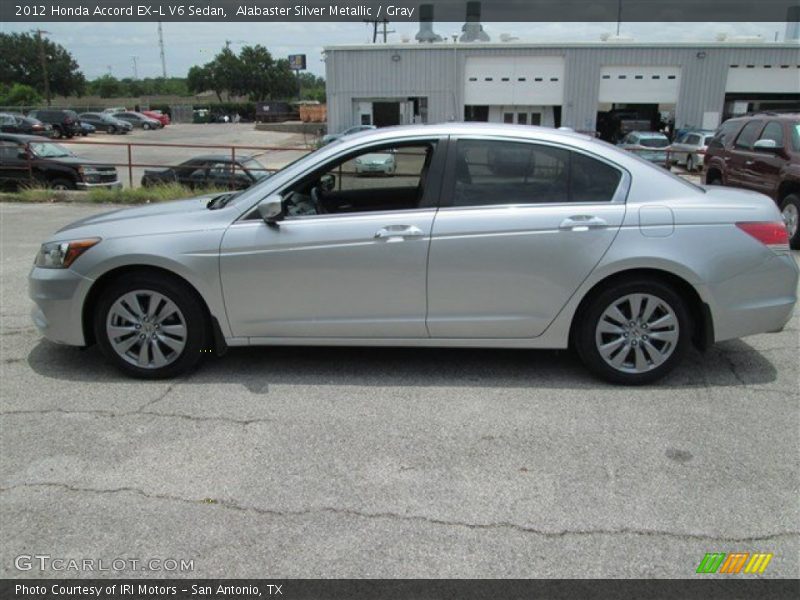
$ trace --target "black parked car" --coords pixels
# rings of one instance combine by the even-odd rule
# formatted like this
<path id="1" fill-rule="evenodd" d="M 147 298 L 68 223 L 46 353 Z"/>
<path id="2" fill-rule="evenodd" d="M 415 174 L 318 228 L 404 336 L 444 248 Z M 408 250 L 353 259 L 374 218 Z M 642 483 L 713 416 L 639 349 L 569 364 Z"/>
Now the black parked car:
<path id="1" fill-rule="evenodd" d="M 97 187 L 122 188 L 115 167 L 75 155 L 61 145 L 37 136 L 0 134 L 0 187 L 7 189 L 16 189 L 21 186 L 37 185 L 59 190 L 84 190 Z"/>
<path id="2" fill-rule="evenodd" d="M 231 156 L 221 155 L 197 156 L 176 166 L 161 170 L 146 170 L 141 182 L 144 187 L 177 182 L 191 188 L 215 187 L 233 189 L 243 189 L 268 176 L 269 173 L 261 163 L 251 156 L 245 156 L 237 157 L 235 172 L 232 168 L 233 163 Z"/>
<path id="3" fill-rule="evenodd" d="M 0 132 L 42 136 L 49 137 L 53 136 L 53 130 L 51 126 L 36 119 L 13 113 L 0 113 Z"/>
<path id="4" fill-rule="evenodd" d="M 113 117 L 130 123 L 134 127 L 138 127 L 146 130 L 153 129 L 158 129 L 163 127 L 162 123 L 141 113 L 132 111 L 113 113 Z"/>
<path id="5" fill-rule="evenodd" d="M 58 109 L 43 109 L 28 112 L 28 117 L 34 118 L 51 125 L 53 129 L 53 137 L 57 139 L 63 137 L 71 138 L 76 135 L 80 135 L 80 122 L 75 111 Z"/>
<path id="6" fill-rule="evenodd" d="M 79 118 L 82 123 L 87 123 L 95 127 L 95 130 L 104 131 L 110 134 L 120 133 L 123 134 L 132 130 L 133 126 L 128 122 L 114 117 L 113 115 L 105 113 L 96 113 L 88 112 L 79 114 Z"/>

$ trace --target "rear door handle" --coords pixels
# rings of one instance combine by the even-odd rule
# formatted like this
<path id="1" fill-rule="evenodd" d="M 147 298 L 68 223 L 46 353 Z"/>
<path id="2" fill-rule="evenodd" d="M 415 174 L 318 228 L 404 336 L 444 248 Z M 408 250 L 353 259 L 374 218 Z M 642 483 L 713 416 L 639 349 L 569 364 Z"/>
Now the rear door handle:
<path id="1" fill-rule="evenodd" d="M 377 231 L 374 236 L 375 239 L 395 240 L 399 241 L 403 239 L 416 238 L 424 236 L 423 230 L 416 226 L 410 225 L 391 225 L 382 228 Z"/>
<path id="2" fill-rule="evenodd" d="M 607 227 L 608 223 L 603 219 L 595 216 L 587 215 L 575 215 L 565 219 L 560 223 L 559 228 L 561 230 L 572 231 L 587 231 L 591 229 L 598 229 Z"/>

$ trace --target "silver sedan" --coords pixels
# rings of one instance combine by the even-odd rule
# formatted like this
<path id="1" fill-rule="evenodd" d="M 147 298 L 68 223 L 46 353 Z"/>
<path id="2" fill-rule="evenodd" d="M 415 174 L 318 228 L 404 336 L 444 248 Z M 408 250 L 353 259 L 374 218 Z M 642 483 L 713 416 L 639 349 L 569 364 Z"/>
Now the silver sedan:
<path id="1" fill-rule="evenodd" d="M 81 346 L 97 343 L 109 361 L 130 375 L 149 378 L 174 376 L 196 366 L 203 357 L 231 346 L 272 345 L 322 345 L 553 348 L 573 347 L 593 374 L 616 383 L 643 385 L 672 371 L 692 343 L 702 348 L 719 341 L 783 329 L 796 303 L 798 275 L 778 208 L 766 195 L 735 189 L 695 186 L 622 150 L 579 134 L 543 128 L 480 124 L 446 124 L 381 129 L 348 137 L 304 157 L 256 185 L 241 192 L 115 211 L 75 222 L 60 230 L 42 245 L 29 278 L 35 325 L 53 342 Z M 376 153 L 396 156 L 397 176 L 389 178 L 358 178 L 357 160 Z"/>

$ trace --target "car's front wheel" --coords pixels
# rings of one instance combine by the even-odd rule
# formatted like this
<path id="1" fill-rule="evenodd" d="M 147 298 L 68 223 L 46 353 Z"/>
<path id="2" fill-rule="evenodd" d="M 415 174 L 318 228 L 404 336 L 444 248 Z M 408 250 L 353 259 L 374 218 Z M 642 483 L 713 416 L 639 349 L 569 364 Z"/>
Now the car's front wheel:
<path id="1" fill-rule="evenodd" d="M 574 341 L 579 355 L 589 370 L 609 382 L 633 385 L 651 383 L 666 375 L 680 362 L 690 343 L 692 325 L 685 302 L 673 288 L 659 281 L 644 279 L 612 285 L 592 299 L 582 315 Z"/>
<path id="2" fill-rule="evenodd" d="M 151 127 L 150 124 L 146 123 L 145 122 L 142 126 L 144 130 L 148 130 L 152 128 Z"/>
<path id="3" fill-rule="evenodd" d="M 104 355 L 121 370 L 136 377 L 152 379 L 174 377 L 195 367 L 201 359 L 208 339 L 208 323 L 200 300 L 194 291 L 179 280 L 157 273 L 150 274 L 142 273 L 116 280 L 103 291 L 99 297 L 94 326 L 96 339 Z"/>
<path id="4" fill-rule="evenodd" d="M 107 133 L 112 135 L 116 133 L 116 127 L 113 125 L 109 125 L 107 128 Z"/>
<path id="5" fill-rule="evenodd" d="M 791 249 L 800 249 L 800 195 L 796 194 L 789 194 L 781 201 L 781 210 L 783 219 L 786 225 L 790 243 Z"/>

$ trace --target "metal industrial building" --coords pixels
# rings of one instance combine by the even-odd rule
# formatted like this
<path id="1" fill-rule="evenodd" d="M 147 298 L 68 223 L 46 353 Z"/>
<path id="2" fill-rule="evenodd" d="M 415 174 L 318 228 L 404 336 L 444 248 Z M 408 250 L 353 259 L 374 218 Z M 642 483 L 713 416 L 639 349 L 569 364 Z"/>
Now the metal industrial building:
<path id="1" fill-rule="evenodd" d="M 631 110 L 647 111 L 676 128 L 691 127 L 715 129 L 724 118 L 754 110 L 800 110 L 800 45 L 795 41 L 776 43 L 749 40 L 688 43 L 647 43 L 613 40 L 589 43 L 550 44 L 474 42 L 444 42 L 334 46 L 325 48 L 329 132 L 337 132 L 358 123 L 382 126 L 407 123 L 476 120 L 570 127 L 584 132 L 598 131 L 609 112 Z"/>

